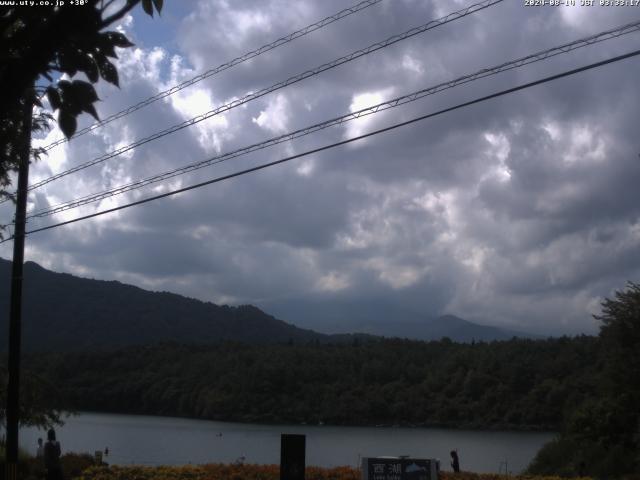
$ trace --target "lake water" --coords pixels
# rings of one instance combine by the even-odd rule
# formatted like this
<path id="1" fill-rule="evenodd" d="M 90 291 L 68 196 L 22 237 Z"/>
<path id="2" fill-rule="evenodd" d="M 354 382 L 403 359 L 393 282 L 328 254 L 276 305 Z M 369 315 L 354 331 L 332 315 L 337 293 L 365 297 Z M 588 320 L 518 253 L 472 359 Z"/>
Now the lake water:
<path id="1" fill-rule="evenodd" d="M 354 427 L 243 424 L 176 418 L 111 414 L 83 413 L 66 419 L 64 426 L 56 429 L 64 452 L 91 452 L 109 447 L 109 455 L 103 459 L 110 464 L 178 465 L 222 462 L 229 463 L 245 456 L 244 463 L 279 464 L 280 433 L 306 434 L 307 465 L 325 466 L 358 465 L 360 456 L 392 456 L 407 455 L 424 458 L 440 458 L 443 470 L 449 470 L 449 450 L 458 449 L 461 469 L 479 472 L 505 472 L 505 461 L 509 472 L 518 473 L 526 467 L 541 446 L 553 437 L 553 433 L 505 432 L 454 430 L 430 428 Z M 38 437 L 46 437 L 45 433 L 34 428 L 21 429 L 20 442 L 22 447 L 34 453 Z"/>

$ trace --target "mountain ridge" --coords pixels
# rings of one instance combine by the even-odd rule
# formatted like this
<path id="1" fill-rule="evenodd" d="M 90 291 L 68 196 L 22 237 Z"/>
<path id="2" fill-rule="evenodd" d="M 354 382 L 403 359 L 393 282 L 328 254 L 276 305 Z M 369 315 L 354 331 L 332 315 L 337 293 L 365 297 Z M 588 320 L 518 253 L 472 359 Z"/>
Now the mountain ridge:
<path id="1" fill-rule="evenodd" d="M 23 344 L 25 351 L 64 351 L 119 348 L 129 346 L 167 342 L 208 344 L 226 341 L 249 343 L 322 343 L 373 340 L 374 336 L 401 337 L 416 340 L 438 340 L 444 336 L 458 342 L 506 340 L 515 336 L 496 327 L 483 326 L 452 316 L 445 316 L 418 323 L 395 322 L 364 330 L 355 328 L 359 333 L 323 333 L 283 321 L 253 305 L 227 306 L 203 301 L 164 291 L 155 292 L 119 282 L 84 278 L 65 273 L 52 272 L 34 262 L 26 262 L 24 266 L 23 313 L 22 332 Z M 8 329 L 9 293 L 11 262 L 0 258 L 0 311 L 5 313 L 0 320 L 0 351 L 6 351 Z"/>
<path id="2" fill-rule="evenodd" d="M 87 279 L 64 273 L 52 272 L 33 262 L 26 262 L 24 267 L 25 275 L 23 291 L 23 344 L 26 350 L 75 350 L 118 347 L 162 342 L 209 343 L 228 340 L 251 343 L 276 342 L 289 342 L 328 341 L 329 336 L 288 324 L 251 305 L 233 306 L 220 306 L 168 292 L 153 292 L 116 281 Z M 6 345 L 7 323 L 9 307 L 10 261 L 0 259 L 0 311 L 5 312 L 0 322 L 0 350 Z"/>

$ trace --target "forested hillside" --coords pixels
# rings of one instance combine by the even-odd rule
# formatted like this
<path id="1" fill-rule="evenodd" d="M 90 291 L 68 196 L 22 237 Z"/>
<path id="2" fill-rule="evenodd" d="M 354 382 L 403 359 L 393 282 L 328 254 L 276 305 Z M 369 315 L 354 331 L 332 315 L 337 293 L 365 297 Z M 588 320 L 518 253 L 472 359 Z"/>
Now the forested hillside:
<path id="1" fill-rule="evenodd" d="M 102 349 L 170 341 L 190 343 L 209 343 L 229 340 L 247 342 L 259 342 L 308 341 L 313 340 L 328 341 L 329 336 L 296 327 L 277 319 L 253 306 L 220 306 L 167 292 L 152 292 L 118 282 L 87 279 L 49 271 L 32 262 L 26 262 L 25 269 L 22 343 L 25 350 L 36 351 Z M 7 347 L 10 262 L 0 259 L 0 347 L 0 352 Z"/>
<path id="2" fill-rule="evenodd" d="M 560 426 L 564 411 L 580 404 L 592 390 L 598 358 L 596 339 L 591 337 L 538 340 L 515 340 L 504 342 L 461 344 L 444 341 L 428 343 L 394 340 L 336 345 L 309 344 L 305 345 L 246 345 L 231 343 L 209 346 L 164 345 L 125 349 L 117 352 L 48 354 L 29 357 L 25 362 L 29 368 L 59 387 L 62 407 L 83 410 L 171 415 L 238 421 L 377 425 L 381 424 L 424 425 L 482 428 L 555 429 Z"/>

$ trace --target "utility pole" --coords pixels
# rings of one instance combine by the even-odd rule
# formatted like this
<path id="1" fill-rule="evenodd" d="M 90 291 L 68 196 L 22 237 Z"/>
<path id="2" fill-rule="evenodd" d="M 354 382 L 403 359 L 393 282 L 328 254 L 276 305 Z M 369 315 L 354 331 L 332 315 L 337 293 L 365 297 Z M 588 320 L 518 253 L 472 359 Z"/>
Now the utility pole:
<path id="1" fill-rule="evenodd" d="M 28 179 L 31 141 L 32 117 L 32 90 L 28 88 L 23 97 L 24 104 L 22 126 L 22 136 L 17 153 L 19 162 L 14 235 L 10 306 L 7 401 L 6 408 L 7 431 L 6 446 L 6 480 L 17 480 L 18 454 L 19 408 L 21 330 L 22 295 L 23 267 Z"/>

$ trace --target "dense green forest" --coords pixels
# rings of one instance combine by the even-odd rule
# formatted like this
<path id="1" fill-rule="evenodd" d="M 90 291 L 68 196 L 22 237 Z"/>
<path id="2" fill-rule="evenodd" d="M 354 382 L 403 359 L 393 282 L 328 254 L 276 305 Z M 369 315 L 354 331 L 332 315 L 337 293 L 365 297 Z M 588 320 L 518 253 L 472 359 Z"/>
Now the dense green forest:
<path id="1" fill-rule="evenodd" d="M 566 411 L 580 404 L 592 391 L 599 355 L 595 337 L 584 337 L 542 340 L 515 340 L 504 342 L 457 344 L 446 340 L 428 343 L 402 340 L 330 345 L 311 344 L 251 345 L 231 343 L 210 346 L 164 345 L 129 348 L 113 352 L 87 353 L 55 353 L 26 357 L 26 366 L 59 387 L 60 407 L 82 410 L 186 416 L 211 419 L 257 422 L 315 423 L 363 425 L 433 425 L 480 428 L 558 429 Z"/>

